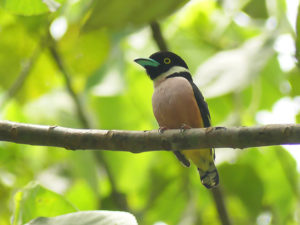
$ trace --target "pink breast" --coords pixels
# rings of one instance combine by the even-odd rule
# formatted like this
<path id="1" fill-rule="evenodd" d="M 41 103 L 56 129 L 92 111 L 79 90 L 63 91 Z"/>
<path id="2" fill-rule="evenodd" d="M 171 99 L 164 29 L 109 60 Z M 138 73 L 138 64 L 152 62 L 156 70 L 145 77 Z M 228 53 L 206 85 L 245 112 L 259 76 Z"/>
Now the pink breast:
<path id="1" fill-rule="evenodd" d="M 192 87 L 189 82 L 185 78 L 181 77 L 173 77 L 165 80 L 156 85 L 152 98 L 153 111 L 157 121 L 160 127 L 165 127 L 170 129 L 174 129 L 179 128 L 184 124 L 193 127 L 203 127 L 203 124 L 201 116 L 193 91 Z"/>

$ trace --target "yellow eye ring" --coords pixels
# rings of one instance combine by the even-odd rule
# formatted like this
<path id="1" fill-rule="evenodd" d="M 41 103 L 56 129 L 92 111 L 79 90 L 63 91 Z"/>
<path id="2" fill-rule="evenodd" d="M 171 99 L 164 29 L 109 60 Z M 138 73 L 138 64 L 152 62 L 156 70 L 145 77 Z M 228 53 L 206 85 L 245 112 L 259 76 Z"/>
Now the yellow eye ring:
<path id="1" fill-rule="evenodd" d="M 169 58 L 164 58 L 164 63 L 166 64 L 170 64 L 171 63 L 171 59 Z"/>

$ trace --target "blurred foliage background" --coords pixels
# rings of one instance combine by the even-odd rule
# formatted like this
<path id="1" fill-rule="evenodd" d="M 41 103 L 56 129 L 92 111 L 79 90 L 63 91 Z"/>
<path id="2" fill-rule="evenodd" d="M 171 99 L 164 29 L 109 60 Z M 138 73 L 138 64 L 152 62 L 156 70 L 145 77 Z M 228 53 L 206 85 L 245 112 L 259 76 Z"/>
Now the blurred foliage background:
<path id="1" fill-rule="evenodd" d="M 133 63 L 133 58 L 146 57 L 158 50 L 149 26 L 152 21 L 159 21 L 163 35 L 170 49 L 186 60 L 197 84 L 206 98 L 211 112 L 213 125 L 236 126 L 275 123 L 295 123 L 300 121 L 300 74 L 294 58 L 296 51 L 296 24 L 298 1 L 294 0 L 138 0 L 44 0 L 0 0 L 0 119 L 20 122 L 81 128 L 137 130 L 158 129 L 151 107 L 152 83 L 141 68 Z M 67 151 L 62 149 L 20 145 L 1 142 L 0 147 L 0 225 L 7 225 L 14 218 L 14 224 L 23 224 L 38 216 L 54 216 L 81 210 L 119 210 L 134 213 L 140 225 L 157 224 L 221 224 L 210 192 L 201 185 L 196 169 L 183 168 L 174 156 L 168 152 L 156 152 L 137 154 L 114 152 Z M 234 224 L 289 225 L 300 223 L 299 169 L 300 146 L 277 146 L 243 150 L 217 149 L 217 159 L 220 180 L 230 218 Z"/>

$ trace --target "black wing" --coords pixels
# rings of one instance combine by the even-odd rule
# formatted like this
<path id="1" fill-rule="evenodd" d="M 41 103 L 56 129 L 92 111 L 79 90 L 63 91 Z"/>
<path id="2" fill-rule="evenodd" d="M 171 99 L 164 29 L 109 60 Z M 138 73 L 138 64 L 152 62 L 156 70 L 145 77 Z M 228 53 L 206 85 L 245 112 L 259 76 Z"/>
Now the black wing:
<path id="1" fill-rule="evenodd" d="M 211 119 L 207 103 L 206 103 L 202 94 L 198 88 L 193 82 L 194 81 L 190 81 L 190 82 L 192 86 L 197 103 L 200 110 L 202 119 L 204 124 L 204 127 L 210 127 L 211 125 Z"/>
<path id="2" fill-rule="evenodd" d="M 179 151 L 173 151 L 173 152 L 177 158 L 184 166 L 189 167 L 190 167 L 190 163 L 188 159 Z"/>
<path id="3" fill-rule="evenodd" d="M 207 103 L 206 103 L 202 94 L 197 86 L 190 80 L 190 82 L 192 86 L 197 103 L 200 110 L 201 115 L 204 125 L 204 127 L 210 127 L 211 125 L 211 119 Z M 215 149 L 213 148 L 212 147 L 211 152 L 213 159 L 215 159 Z"/>

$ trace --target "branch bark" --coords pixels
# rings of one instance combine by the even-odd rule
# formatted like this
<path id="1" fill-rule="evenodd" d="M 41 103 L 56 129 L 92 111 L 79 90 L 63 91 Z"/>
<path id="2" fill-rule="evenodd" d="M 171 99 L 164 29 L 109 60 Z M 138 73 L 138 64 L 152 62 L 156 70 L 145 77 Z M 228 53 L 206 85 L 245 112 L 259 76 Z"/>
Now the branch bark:
<path id="1" fill-rule="evenodd" d="M 166 150 L 170 151 L 182 149 L 218 148 L 222 147 L 241 148 L 287 144 L 300 144 L 300 124 L 291 124 L 271 125 L 247 127 L 233 127 L 229 128 L 221 127 L 217 127 L 190 129 L 183 132 L 179 130 L 168 130 L 161 134 L 157 130 L 147 131 L 132 131 L 110 130 L 82 129 L 77 129 L 54 126 L 46 126 L 18 123 L 7 121 L 0 121 L 0 141 L 5 141 L 23 144 L 46 146 L 60 147 L 72 150 L 103 150 L 126 151 L 134 153 L 138 153 L 157 150 Z"/>

